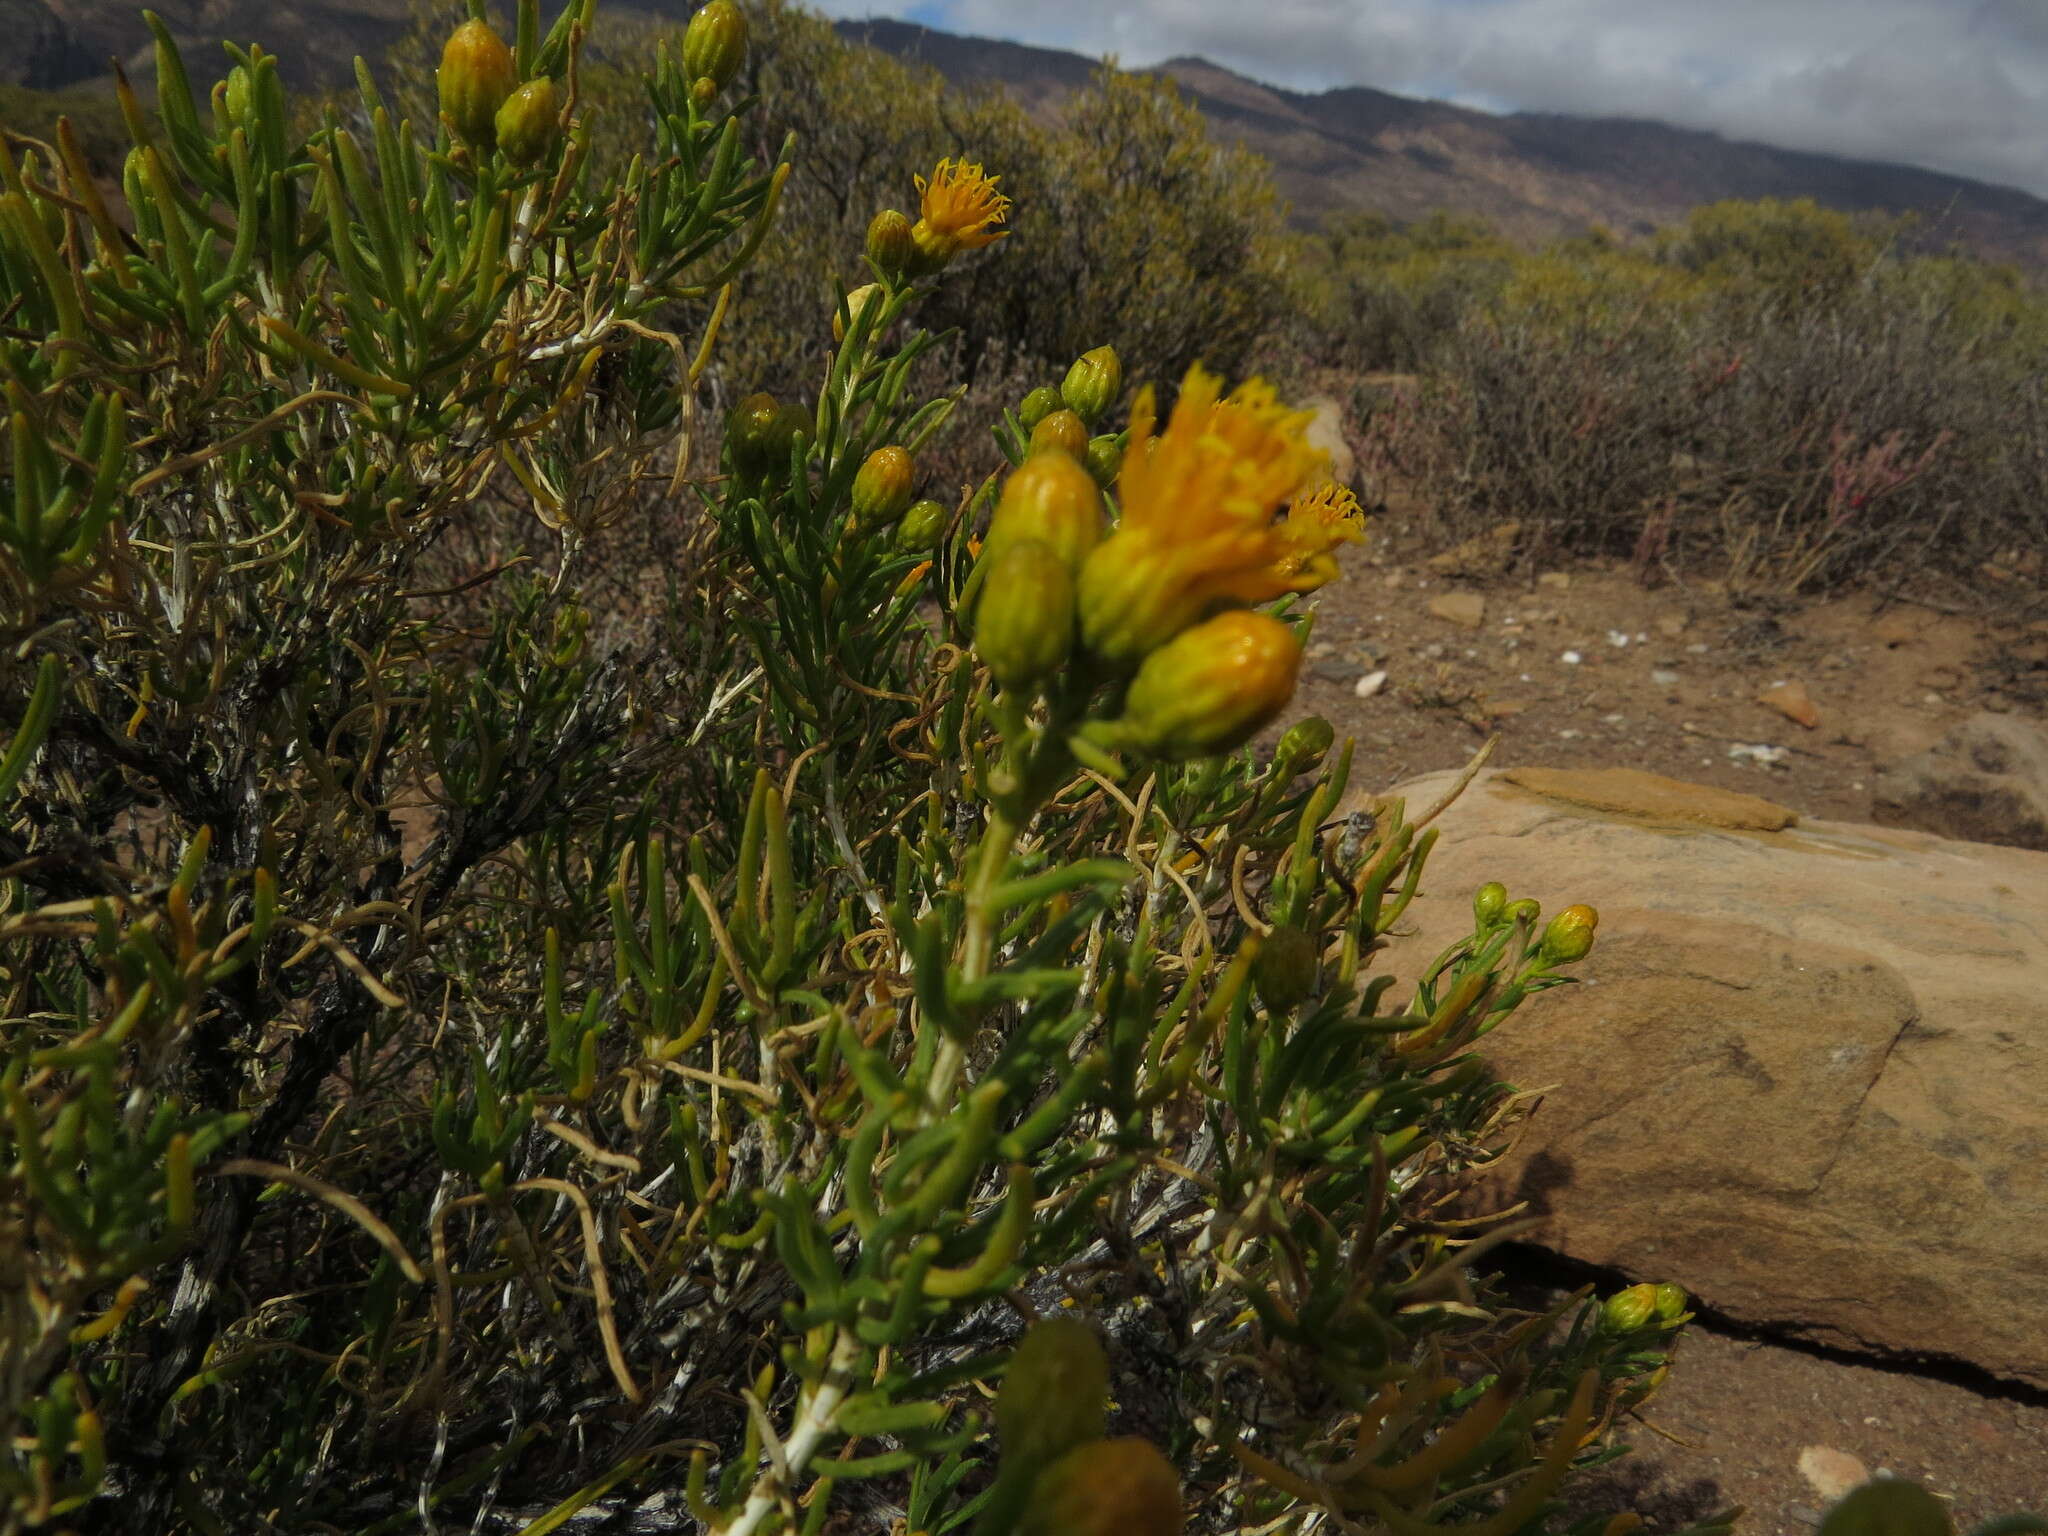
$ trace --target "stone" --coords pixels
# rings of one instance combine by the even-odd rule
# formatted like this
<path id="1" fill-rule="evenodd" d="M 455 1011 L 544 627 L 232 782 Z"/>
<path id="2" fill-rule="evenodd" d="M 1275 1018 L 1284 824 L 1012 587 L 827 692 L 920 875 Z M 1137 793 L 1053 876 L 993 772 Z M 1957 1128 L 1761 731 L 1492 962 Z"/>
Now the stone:
<path id="1" fill-rule="evenodd" d="M 1303 401 L 1302 408 L 1312 415 L 1303 436 L 1309 445 L 1326 456 L 1328 477 L 1342 485 L 1355 488 L 1356 461 L 1347 430 L 1344 411 L 1337 401 L 1327 396 L 1316 396 Z"/>
<path id="2" fill-rule="evenodd" d="M 1821 717 L 1818 709 L 1804 685 L 1797 681 L 1780 681 L 1772 684 L 1759 694 L 1758 701 L 1805 728 L 1810 730 L 1819 726 Z"/>
<path id="3" fill-rule="evenodd" d="M 1481 1053 L 1503 1080 L 1539 1094 L 1542 1102 L 1470 1198 L 1473 1214 L 1525 1203 L 1539 1225 L 1524 1239 L 1636 1280 L 1673 1281 L 1731 1320 L 1852 1351 L 1966 1362 L 1997 1378 L 2048 1389 L 2048 1036 L 2041 1001 L 2048 991 L 2048 854 L 1773 813 L 1776 831 L 1705 813 L 1720 797 L 1684 787 L 1620 806 L 1600 775 L 1485 771 L 1434 823 L 1442 832 L 1402 938 L 1375 967 L 1408 978 L 1470 927 L 1470 892 L 1491 879 L 1554 910 L 1583 901 L 1600 910 L 1598 943 L 1572 974 L 1589 985 L 1549 989 L 1481 1041 Z M 1447 772 L 1397 790 L 1411 808 L 1434 807 L 1456 779 Z"/>
<path id="4" fill-rule="evenodd" d="M 1964 840 L 2048 851 L 2048 729 L 2012 715 L 1985 711 L 1976 714 L 1925 751 L 1881 769 L 1873 788 L 1873 817 L 1880 823 L 1917 829 Z"/>
<path id="5" fill-rule="evenodd" d="M 1689 624 L 1687 616 L 1681 613 L 1671 612 L 1657 616 L 1655 626 L 1660 635 L 1668 639 L 1676 639 L 1683 635 Z"/>
<path id="6" fill-rule="evenodd" d="M 1603 814 L 1667 826 L 1704 826 L 1735 830 L 1778 830 L 1798 822 L 1797 813 L 1759 797 L 1697 785 L 1640 770 L 1623 768 L 1568 770 L 1524 767 L 1499 771 L 1500 783 Z"/>
<path id="7" fill-rule="evenodd" d="M 1432 598 L 1428 604 L 1428 611 L 1434 616 L 1465 628 L 1476 629 L 1484 622 L 1485 602 L 1481 594 L 1465 591 L 1454 591 Z"/>
<path id="8" fill-rule="evenodd" d="M 1388 679 L 1387 670 L 1379 669 L 1358 677 L 1353 689 L 1355 696 L 1361 699 L 1376 697 L 1383 689 Z"/>
<path id="9" fill-rule="evenodd" d="M 1555 590 L 1567 590 L 1571 584 L 1571 575 L 1566 572 L 1553 571 L 1539 574 L 1536 579 L 1538 586 Z"/>
<path id="10" fill-rule="evenodd" d="M 1818 1496 L 1832 1504 L 1869 1479 L 1869 1472 L 1864 1463 L 1854 1456 L 1830 1447 L 1811 1445 L 1801 1449 L 1796 1469 Z"/>
<path id="11" fill-rule="evenodd" d="M 1486 531 L 1428 559 L 1425 564 L 1432 572 L 1443 575 L 1475 577 L 1495 576 L 1502 573 L 1512 564 L 1522 529 L 1518 521 L 1509 520 L 1495 525 Z"/>

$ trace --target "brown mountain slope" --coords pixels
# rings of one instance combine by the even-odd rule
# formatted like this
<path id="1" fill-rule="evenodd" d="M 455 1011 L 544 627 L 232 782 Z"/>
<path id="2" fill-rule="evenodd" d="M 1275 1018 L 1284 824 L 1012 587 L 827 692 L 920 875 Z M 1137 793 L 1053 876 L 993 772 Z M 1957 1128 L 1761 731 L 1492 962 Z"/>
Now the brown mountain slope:
<path id="1" fill-rule="evenodd" d="M 1652 122 L 1527 113 L 1501 116 L 1356 86 L 1309 95 L 1266 85 L 1200 59 L 1181 57 L 1158 67 L 1181 85 L 1225 140 L 1238 140 L 1267 159 L 1299 222 L 1310 225 L 1342 211 L 1370 208 L 1405 221 L 1439 209 L 1485 217 L 1516 239 L 1537 240 L 1602 224 L 1627 234 L 1673 221 L 1698 204 L 1726 198 L 1807 197 L 1844 210 L 1913 211 L 1934 242 L 1959 241 L 1984 254 L 2048 267 L 2048 202 L 2015 190 L 1907 167 L 1774 148 Z M 412 0 L 157 0 L 156 9 L 179 38 L 200 80 L 217 73 L 214 38 L 258 39 L 275 52 L 293 85 L 341 85 L 356 54 L 375 58 L 406 26 Z M 116 56 L 146 75 L 150 40 L 134 0 L 0 0 L 0 83 L 52 87 L 103 77 Z M 1055 116 L 1064 97 L 1085 84 L 1097 65 L 1079 54 L 952 34 L 888 19 L 840 23 L 849 39 L 929 64 L 957 84 L 1009 88 L 1037 112 Z M 694 8 L 693 0 L 627 0 L 617 8 L 679 20 Z"/>

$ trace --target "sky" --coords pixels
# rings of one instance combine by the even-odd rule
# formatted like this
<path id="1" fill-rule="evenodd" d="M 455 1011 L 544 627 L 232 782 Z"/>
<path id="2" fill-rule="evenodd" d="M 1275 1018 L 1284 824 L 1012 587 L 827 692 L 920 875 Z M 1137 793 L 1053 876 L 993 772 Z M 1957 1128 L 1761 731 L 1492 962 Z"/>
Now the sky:
<path id="1" fill-rule="evenodd" d="M 1650 118 L 1786 147 L 1925 166 L 2048 195 L 2048 0 L 1107 0 L 821 0 L 833 16 L 892 15 L 953 31 L 1117 57 L 1130 68 L 1194 53 L 1266 82 L 1304 91 L 1359 84 L 1494 111 L 1526 110 Z"/>

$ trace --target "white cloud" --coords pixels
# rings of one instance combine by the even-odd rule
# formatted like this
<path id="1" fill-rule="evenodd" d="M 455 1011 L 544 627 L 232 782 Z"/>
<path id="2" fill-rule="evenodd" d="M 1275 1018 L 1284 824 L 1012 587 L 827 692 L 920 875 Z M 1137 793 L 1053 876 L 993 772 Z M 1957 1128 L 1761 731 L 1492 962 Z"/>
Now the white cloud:
<path id="1" fill-rule="evenodd" d="M 1099 0 L 937 0 L 911 6 L 880 0 L 827 0 L 832 14 L 898 14 L 971 33 L 1119 57 L 1133 67 L 1195 53 L 1270 82 L 1307 91 L 1356 83 L 1411 95 L 1443 97 L 1486 108 L 1645 117 L 1779 145 L 1925 166 L 2048 194 L 2048 7 L 2039 0 L 1256 0 L 1153 0 L 1104 6 Z"/>

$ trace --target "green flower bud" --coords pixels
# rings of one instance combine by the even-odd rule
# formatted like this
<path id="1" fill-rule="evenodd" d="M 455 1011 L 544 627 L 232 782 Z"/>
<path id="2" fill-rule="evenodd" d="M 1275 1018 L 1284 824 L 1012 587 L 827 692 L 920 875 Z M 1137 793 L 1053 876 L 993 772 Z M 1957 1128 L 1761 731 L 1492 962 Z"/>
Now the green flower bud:
<path id="1" fill-rule="evenodd" d="M 1542 958 L 1552 964 L 1573 962 L 1584 958 L 1593 946 L 1598 917 L 1594 908 L 1579 903 L 1569 907 L 1552 918 L 1542 937 L 1540 951 Z"/>
<path id="2" fill-rule="evenodd" d="M 1099 436 L 1089 441 L 1084 458 L 1084 463 L 1097 484 L 1105 490 L 1115 481 L 1122 465 L 1122 449 L 1114 436 Z"/>
<path id="3" fill-rule="evenodd" d="M 1145 657 L 1183 632 L 1200 617 L 1209 600 L 1204 592 L 1176 578 L 1178 550 L 1164 540 L 1140 529 L 1121 527 L 1104 540 L 1091 553 L 1081 570 L 1079 601 L 1083 641 L 1098 659 L 1122 671 L 1137 666 Z"/>
<path id="4" fill-rule="evenodd" d="M 1075 573 L 1103 538 L 1104 508 L 1101 494 L 1085 470 L 1070 456 L 1059 451 L 1037 452 L 1007 478 L 990 526 L 984 561 L 1012 541 L 1039 540 L 1052 547 Z"/>
<path id="5" fill-rule="evenodd" d="M 1920 1484 L 1900 1478 L 1878 1478 L 1850 1491 L 1823 1517 L 1818 1536 L 1953 1536 L 1954 1526 L 1945 1504 Z"/>
<path id="6" fill-rule="evenodd" d="M 850 323 L 858 323 L 864 312 L 871 306 L 885 302 L 884 289 L 878 284 L 866 284 L 847 293 L 844 321 L 835 308 L 832 325 L 835 342 L 843 344 Z M 874 333 L 870 331 L 869 342 L 874 341 Z"/>
<path id="7" fill-rule="evenodd" d="M 1500 882 L 1489 882 L 1476 889 L 1473 898 L 1473 910 L 1476 925 L 1481 931 L 1491 927 L 1501 918 L 1507 903 L 1507 891 Z"/>
<path id="8" fill-rule="evenodd" d="M 756 393 L 740 401 L 728 415 L 726 439 L 735 472 L 752 480 L 786 470 L 797 433 L 809 430 L 810 418 L 799 406 L 778 404 L 770 394 Z"/>
<path id="9" fill-rule="evenodd" d="M 951 515 L 946 507 L 936 500 L 927 499 L 916 502 L 906 510 L 895 531 L 893 546 L 898 552 L 908 554 L 926 553 L 937 548 L 949 524 Z"/>
<path id="10" fill-rule="evenodd" d="M 1278 924 L 1259 939 L 1251 970 L 1253 983 L 1268 1012 L 1276 1016 L 1288 1016 L 1316 992 L 1320 978 L 1320 944 L 1312 935 L 1292 925 Z"/>
<path id="11" fill-rule="evenodd" d="M 1686 1313 L 1690 1300 L 1685 1290 L 1676 1284 L 1667 1282 L 1656 1286 L 1655 1308 L 1659 1320 L 1668 1325 L 1678 1322 Z"/>
<path id="12" fill-rule="evenodd" d="M 1055 548 L 1036 539 L 1012 541 L 993 557 L 974 613 L 974 645 L 998 682 L 1008 690 L 1030 690 L 1054 674 L 1068 659 L 1074 640 L 1074 578 L 1068 565 Z"/>
<path id="13" fill-rule="evenodd" d="M 1061 409 L 1046 414 L 1030 432 L 1029 451 L 1034 455 L 1053 448 L 1062 451 L 1078 461 L 1086 454 L 1088 443 L 1086 428 L 1078 415 L 1070 410 Z"/>
<path id="14" fill-rule="evenodd" d="M 1298 721 L 1282 736 L 1275 753 L 1276 770 L 1290 776 L 1311 771 L 1321 763 L 1334 743 L 1334 729 L 1325 717 L 1310 715 Z"/>
<path id="15" fill-rule="evenodd" d="M 1540 903 L 1531 898 L 1522 898 L 1507 904 L 1503 911 L 1503 916 L 1510 921 L 1525 921 L 1533 926 L 1541 914 Z"/>
<path id="16" fill-rule="evenodd" d="M 1076 1318 L 1057 1316 L 1031 1325 L 1016 1348 L 995 1399 L 994 1414 L 1004 1462 L 1019 1460 L 1038 1465 L 1049 1463 L 1077 1446 L 1101 1439 L 1106 1425 L 1109 1364 L 1093 1329 Z"/>
<path id="17" fill-rule="evenodd" d="M 875 215 L 868 228 L 865 244 L 866 258 L 881 272 L 893 278 L 899 277 L 907 271 L 915 259 L 916 249 L 912 236 L 912 223 L 906 215 L 896 210 L 885 210 Z"/>
<path id="18" fill-rule="evenodd" d="M 440 109 L 462 140 L 483 150 L 495 147 L 496 113 L 519 84 L 512 51 L 485 21 L 471 20 L 458 27 L 446 42 L 437 75 Z"/>
<path id="19" fill-rule="evenodd" d="M 900 446 L 892 445 L 873 450 L 857 471 L 851 490 L 851 505 L 855 528 L 869 530 L 896 521 L 908 507 L 913 497 L 915 484 L 915 465 L 909 452 Z"/>
<path id="20" fill-rule="evenodd" d="M 1169 760 L 1184 760 L 1227 752 L 1249 740 L 1283 709 L 1293 694 L 1300 657 L 1300 645 L 1288 625 L 1255 610 L 1230 610 L 1189 628 L 1145 657 L 1126 695 L 1124 716 L 1109 732 L 1120 743 Z"/>
<path id="21" fill-rule="evenodd" d="M 700 77 L 691 82 L 689 92 L 691 102 L 700 113 L 707 113 L 717 98 L 719 87 L 716 81 L 708 77 Z"/>
<path id="22" fill-rule="evenodd" d="M 1063 403 L 1058 391 L 1048 387 L 1040 387 L 1032 390 L 1025 396 L 1018 409 L 1018 420 L 1028 435 L 1047 417 L 1063 408 Z"/>
<path id="23" fill-rule="evenodd" d="M 225 84 L 223 105 L 227 126 L 250 128 L 254 94 L 254 81 L 247 67 L 237 63 L 230 71 Z"/>
<path id="24" fill-rule="evenodd" d="M 1104 346 L 1089 351 L 1072 365 L 1061 387 L 1061 395 L 1065 403 L 1092 427 L 1115 402 L 1121 391 L 1122 379 L 1120 360 L 1112 347 Z"/>
<path id="25" fill-rule="evenodd" d="M 515 165 L 523 168 L 535 165 L 549 154 L 559 137 L 559 104 L 553 79 L 540 77 L 520 86 L 501 105 L 495 117 L 495 129 L 499 150 Z"/>
<path id="26" fill-rule="evenodd" d="M 1619 1335 L 1633 1333 L 1647 1326 L 1657 1316 L 1657 1286 L 1649 1284 L 1639 1284 L 1630 1287 L 1609 1298 L 1602 1306 L 1601 1325 L 1606 1332 Z"/>
<path id="27" fill-rule="evenodd" d="M 733 0 L 711 0 L 691 18 L 686 29 L 682 49 L 684 76 L 694 82 L 705 79 L 712 81 L 713 93 L 724 88 L 737 72 L 743 59 L 748 39 L 748 25 L 745 17 Z"/>
<path id="28" fill-rule="evenodd" d="M 1137 1436 L 1096 1440 L 1069 1451 L 1042 1472 L 1032 1488 L 1025 1513 L 1017 1529 L 1021 1536 L 1180 1536 L 1186 1525 L 1178 1474 L 1153 1444 Z"/>

